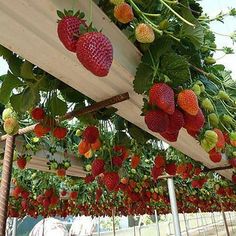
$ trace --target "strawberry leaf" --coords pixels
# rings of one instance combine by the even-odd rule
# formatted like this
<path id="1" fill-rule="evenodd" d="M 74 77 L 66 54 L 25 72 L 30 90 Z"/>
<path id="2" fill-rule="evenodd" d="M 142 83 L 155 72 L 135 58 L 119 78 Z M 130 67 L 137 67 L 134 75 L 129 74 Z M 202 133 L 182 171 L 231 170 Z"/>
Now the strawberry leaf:
<path id="1" fill-rule="evenodd" d="M 64 101 L 60 99 L 55 95 L 47 102 L 48 108 L 51 112 L 53 116 L 61 116 L 65 114 L 67 110 L 67 105 Z"/>

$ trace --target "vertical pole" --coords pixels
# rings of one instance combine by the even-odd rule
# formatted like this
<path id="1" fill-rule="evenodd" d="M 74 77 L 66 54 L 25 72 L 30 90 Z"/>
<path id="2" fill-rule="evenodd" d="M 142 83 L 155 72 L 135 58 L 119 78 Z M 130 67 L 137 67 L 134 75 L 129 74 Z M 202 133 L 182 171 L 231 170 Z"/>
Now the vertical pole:
<path id="1" fill-rule="evenodd" d="M 186 219 L 185 212 L 183 212 L 183 214 L 185 225 L 186 231 L 186 235 L 189 236 L 188 227 Z"/>
<path id="2" fill-rule="evenodd" d="M 170 200 L 171 206 L 172 215 L 174 224 L 175 236 L 181 236 L 181 232 L 179 218 L 177 206 L 175 191 L 174 183 L 173 178 L 168 178 L 168 188 Z"/>
<path id="3" fill-rule="evenodd" d="M 17 225 L 17 218 L 13 218 L 13 224 L 12 229 L 13 227 L 12 232 L 12 236 L 18 236 L 16 235 Z"/>
<path id="4" fill-rule="evenodd" d="M 221 203 L 221 207 L 223 219 L 226 232 L 226 235 L 229 236 L 230 236 L 229 230 L 228 227 L 226 218 L 223 206 Z"/>
<path id="5" fill-rule="evenodd" d="M 160 232 L 159 223 L 157 212 L 157 210 L 155 210 L 155 216 L 156 224 L 156 228 L 157 236 L 160 236 Z"/>
<path id="6" fill-rule="evenodd" d="M 117 235 L 116 234 L 115 225 L 115 210 L 113 207 L 112 211 L 112 215 L 113 229 L 113 236 Z"/>
<path id="7" fill-rule="evenodd" d="M 5 236 L 6 225 L 7 217 L 8 202 L 9 198 L 10 188 L 11 176 L 13 160 L 13 154 L 14 150 L 15 138 L 14 136 L 8 136 L 6 140 L 5 147 L 3 164 L 2 171 L 2 177 L 0 191 L 1 192 L 0 199 L 0 236 Z"/>
<path id="8" fill-rule="evenodd" d="M 212 213 L 213 221 L 216 231 L 216 235 L 218 236 L 218 230 L 215 218 L 214 213 L 213 211 Z"/>
<path id="9" fill-rule="evenodd" d="M 100 215 L 98 218 L 98 236 L 102 235 L 101 234 L 100 229 Z"/>
<path id="10" fill-rule="evenodd" d="M 206 234 L 204 224 L 202 213 L 200 208 L 199 207 L 199 212 L 201 220 L 203 232 L 204 236 L 206 236 Z"/>
<path id="11" fill-rule="evenodd" d="M 233 234 L 234 231 L 233 226 L 233 222 L 231 216 L 231 212 L 228 212 L 230 221 L 231 222 L 232 232 Z"/>

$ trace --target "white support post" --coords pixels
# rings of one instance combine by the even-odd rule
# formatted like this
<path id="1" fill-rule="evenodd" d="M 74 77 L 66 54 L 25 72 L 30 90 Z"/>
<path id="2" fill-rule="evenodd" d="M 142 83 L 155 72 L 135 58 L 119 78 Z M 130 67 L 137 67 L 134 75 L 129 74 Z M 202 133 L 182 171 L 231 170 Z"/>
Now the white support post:
<path id="1" fill-rule="evenodd" d="M 156 224 L 156 228 L 157 236 L 160 236 L 160 232 L 159 223 L 157 212 L 155 209 L 155 216 Z"/>
<path id="2" fill-rule="evenodd" d="M 202 213 L 200 208 L 199 207 L 199 212 L 201 220 L 202 227 L 204 236 L 206 236 L 205 228 L 206 228 L 204 224 L 203 217 Z"/>
<path id="3" fill-rule="evenodd" d="M 185 224 L 186 231 L 186 235 L 189 236 L 188 227 L 187 221 L 186 218 L 185 212 L 183 212 L 183 216 Z"/>
<path id="4" fill-rule="evenodd" d="M 101 234 L 100 229 L 100 215 L 98 218 L 98 236 L 102 235 Z"/>
<path id="5" fill-rule="evenodd" d="M 13 218 L 13 222 L 12 231 L 12 236 L 16 236 L 17 224 L 17 218 Z"/>
<path id="6" fill-rule="evenodd" d="M 215 218 L 214 212 L 210 213 L 212 214 L 213 221 L 216 231 L 216 235 L 218 236 L 218 230 Z"/>
<path id="7" fill-rule="evenodd" d="M 174 224 L 175 236 L 181 236 L 181 232 L 179 218 L 177 206 L 175 191 L 174 183 L 173 178 L 168 178 L 168 188 L 170 200 L 171 206 L 172 215 Z"/>

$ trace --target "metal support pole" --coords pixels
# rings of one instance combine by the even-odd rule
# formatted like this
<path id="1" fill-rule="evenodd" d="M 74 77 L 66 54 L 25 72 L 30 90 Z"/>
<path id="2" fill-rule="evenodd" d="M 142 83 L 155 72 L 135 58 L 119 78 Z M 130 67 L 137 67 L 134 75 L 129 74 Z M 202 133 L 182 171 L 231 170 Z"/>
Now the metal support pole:
<path id="1" fill-rule="evenodd" d="M 12 236 L 18 236 L 16 235 L 17 225 L 17 218 L 13 218 L 13 222 L 12 231 Z"/>
<path id="2" fill-rule="evenodd" d="M 234 231 L 233 225 L 234 227 L 231 215 L 231 212 L 228 212 L 230 221 L 231 222 L 232 234 Z"/>
<path id="3" fill-rule="evenodd" d="M 102 235 L 101 234 L 100 229 L 100 215 L 98 218 L 98 236 Z"/>
<path id="4" fill-rule="evenodd" d="M 216 235 L 218 236 L 218 230 L 215 218 L 213 211 L 211 214 L 212 214 L 213 221 L 216 231 Z"/>
<path id="5" fill-rule="evenodd" d="M 156 228 L 157 236 L 160 236 L 160 232 L 159 223 L 157 212 L 157 210 L 155 210 L 155 216 L 156 224 Z"/>
<path id="6" fill-rule="evenodd" d="M 203 232 L 204 236 L 206 236 L 205 228 L 204 225 L 205 227 L 204 223 L 202 213 L 200 208 L 199 207 L 199 212 L 201 220 Z"/>
<path id="7" fill-rule="evenodd" d="M 185 214 L 183 211 L 183 216 L 185 224 L 186 231 L 186 235 L 189 236 L 188 228 Z"/>
<path id="8" fill-rule="evenodd" d="M 228 227 L 226 218 L 225 213 L 223 207 L 222 208 L 222 214 L 225 228 L 226 232 L 226 235 L 229 236 L 230 236 L 230 233 Z"/>
<path id="9" fill-rule="evenodd" d="M 14 136 L 8 136 L 6 140 L 5 147 L 3 164 L 2 171 L 2 175 L 0 191 L 1 192 L 0 199 L 0 236 L 5 236 L 6 225 L 7 217 L 8 203 L 10 190 L 11 176 L 13 160 L 13 154 L 14 150 L 15 138 Z"/>
<path id="10" fill-rule="evenodd" d="M 175 236 L 181 236 L 181 230 L 180 225 L 178 212 L 176 200 L 175 190 L 173 178 L 168 178 L 168 188 L 170 200 L 171 206 L 172 215 L 174 224 Z"/>
<path id="11" fill-rule="evenodd" d="M 115 225 L 115 210 L 113 207 L 112 212 L 112 216 L 113 230 L 113 236 L 117 235 L 116 234 Z"/>

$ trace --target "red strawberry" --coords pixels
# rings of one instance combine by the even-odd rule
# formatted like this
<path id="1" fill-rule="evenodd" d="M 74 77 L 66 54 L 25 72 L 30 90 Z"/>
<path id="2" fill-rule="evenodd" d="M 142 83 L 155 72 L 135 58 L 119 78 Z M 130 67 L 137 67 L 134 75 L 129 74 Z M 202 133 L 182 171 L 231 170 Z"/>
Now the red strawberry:
<path id="1" fill-rule="evenodd" d="M 57 138 L 58 139 L 64 139 L 67 134 L 67 128 L 61 127 L 56 127 L 53 131 L 53 136 Z"/>
<path id="2" fill-rule="evenodd" d="M 233 166 L 235 169 L 236 167 L 236 158 L 234 157 L 229 159 L 229 164 Z"/>
<path id="3" fill-rule="evenodd" d="M 107 189 L 110 191 L 114 190 L 119 184 L 120 180 L 118 173 L 114 172 L 106 172 L 104 175 L 104 183 Z"/>
<path id="4" fill-rule="evenodd" d="M 196 167 L 194 171 L 194 175 L 198 176 L 201 172 L 201 168 L 200 167 Z"/>
<path id="5" fill-rule="evenodd" d="M 91 171 L 93 176 L 95 177 L 104 172 L 104 168 L 105 164 L 104 160 L 100 158 L 98 158 L 94 160 L 92 164 Z"/>
<path id="6" fill-rule="evenodd" d="M 65 177 L 66 173 L 66 170 L 64 168 L 61 168 L 57 169 L 57 176 L 61 177 Z"/>
<path id="7" fill-rule="evenodd" d="M 192 90 L 188 89 L 181 91 L 178 95 L 177 102 L 178 104 L 184 111 L 193 116 L 197 115 L 198 111 L 199 111 L 198 100 L 197 96 L 196 95 Z"/>
<path id="8" fill-rule="evenodd" d="M 167 164 L 165 168 L 166 172 L 170 175 L 176 175 L 176 172 L 177 168 L 175 163 L 170 163 L 168 164 Z"/>
<path id="9" fill-rule="evenodd" d="M 21 194 L 22 198 L 27 199 L 28 199 L 28 198 L 30 194 L 29 192 L 25 191 L 24 190 Z"/>
<path id="10" fill-rule="evenodd" d="M 158 168 L 166 166 L 165 165 L 165 157 L 161 155 L 157 155 L 155 158 L 154 162 L 156 167 Z"/>
<path id="11" fill-rule="evenodd" d="M 168 141 L 171 142 L 176 142 L 178 138 L 179 132 L 178 130 L 177 132 L 172 133 L 164 132 L 159 134 Z"/>
<path id="12" fill-rule="evenodd" d="M 31 115 L 33 119 L 39 121 L 43 119 L 44 119 L 45 115 L 45 110 L 44 112 L 43 108 L 37 107 L 38 108 L 34 108 L 31 112 Z"/>
<path id="13" fill-rule="evenodd" d="M 117 167 L 121 167 L 123 163 L 124 160 L 122 156 L 116 156 L 112 157 L 112 164 Z"/>
<path id="14" fill-rule="evenodd" d="M 24 211 L 25 210 L 28 208 L 28 204 L 27 200 L 23 200 L 21 201 L 21 205 Z"/>
<path id="15" fill-rule="evenodd" d="M 96 191 L 96 202 L 98 202 L 99 201 L 101 197 L 103 192 L 101 188 L 98 188 Z"/>
<path id="16" fill-rule="evenodd" d="M 162 175 L 163 171 L 164 173 L 164 168 L 162 167 L 158 168 L 155 164 L 151 170 L 151 174 L 153 178 L 154 181 L 156 181 L 159 176 Z"/>
<path id="17" fill-rule="evenodd" d="M 50 201 L 50 205 L 54 206 L 58 204 L 57 203 L 59 202 L 59 200 L 58 196 L 54 195 L 52 197 L 51 195 Z"/>
<path id="18" fill-rule="evenodd" d="M 150 110 L 145 116 L 145 122 L 147 126 L 151 131 L 156 132 L 160 132 L 158 133 L 164 132 L 168 129 L 169 123 L 169 119 L 168 114 L 164 112 L 161 110 Z"/>
<path id="19" fill-rule="evenodd" d="M 13 189 L 12 194 L 15 198 L 18 198 L 21 194 L 23 191 L 23 189 L 19 186 L 17 186 Z"/>
<path id="20" fill-rule="evenodd" d="M 131 158 L 131 168 L 136 169 L 138 166 L 141 160 L 140 157 L 141 156 L 135 155 Z"/>
<path id="21" fill-rule="evenodd" d="M 232 176 L 232 181 L 235 185 L 236 183 L 236 176 L 235 172 Z"/>
<path id="22" fill-rule="evenodd" d="M 218 140 L 216 146 L 217 148 L 222 149 L 224 148 L 225 144 L 225 138 L 221 130 L 216 128 L 214 128 L 214 130 L 217 134 L 218 136 Z"/>
<path id="23" fill-rule="evenodd" d="M 184 122 L 185 120 L 184 128 L 186 128 L 188 130 L 195 131 L 199 131 L 203 126 L 205 122 L 205 118 L 203 113 L 201 109 L 199 107 L 198 113 L 194 116 L 191 115 L 186 112 L 184 112 Z"/>
<path id="24" fill-rule="evenodd" d="M 115 153 L 116 151 L 118 156 L 122 156 L 124 160 L 125 159 L 127 158 L 129 154 L 126 147 L 124 146 L 117 145 L 113 147 L 113 151 L 114 149 Z"/>
<path id="25" fill-rule="evenodd" d="M 170 120 L 169 125 L 167 131 L 167 133 L 175 133 L 179 131 L 184 125 L 184 118 L 183 114 L 180 110 L 176 109 L 175 109 L 174 113 L 171 115 L 169 115 L 169 122 Z"/>
<path id="26" fill-rule="evenodd" d="M 67 191 L 63 189 L 60 193 L 62 197 L 63 195 L 63 197 L 67 195 Z"/>
<path id="27" fill-rule="evenodd" d="M 63 44 L 69 51 L 76 52 L 76 44 L 78 40 L 78 37 L 80 33 L 80 26 L 82 25 L 86 27 L 85 21 L 79 18 L 75 15 L 73 17 L 73 13 L 67 16 L 60 12 L 61 18 L 62 19 L 58 21 L 58 25 L 57 30 L 58 36 L 60 40 Z"/>
<path id="28" fill-rule="evenodd" d="M 72 200 L 76 200 L 78 197 L 78 193 L 79 195 L 78 191 L 73 191 L 70 193 L 70 197 Z"/>
<path id="29" fill-rule="evenodd" d="M 158 83 L 153 85 L 149 92 L 149 102 L 151 105 L 155 105 L 157 106 L 165 112 L 171 115 L 174 113 L 175 109 L 174 93 L 173 89 L 166 84 L 164 83 Z"/>
<path id="30" fill-rule="evenodd" d="M 95 180 L 94 176 L 89 174 L 90 175 L 86 175 L 86 177 L 84 179 L 85 183 L 88 183 L 86 184 L 93 182 Z"/>
<path id="31" fill-rule="evenodd" d="M 102 77 L 106 76 L 109 72 L 113 59 L 113 49 L 112 45 L 110 41 L 106 36 L 99 32 L 88 32 L 90 33 L 86 33 L 79 37 L 76 49 L 77 57 L 83 66 L 97 76 Z"/>
<path id="32" fill-rule="evenodd" d="M 84 130 L 82 135 L 84 140 L 91 144 L 94 143 L 95 143 L 99 136 L 99 131 L 97 127 L 93 126 L 89 126 Z"/>
<path id="33" fill-rule="evenodd" d="M 45 197 L 49 198 L 53 195 L 54 191 L 54 189 L 52 188 L 50 188 L 46 190 L 44 194 L 45 196 Z"/>
<path id="34" fill-rule="evenodd" d="M 193 188 L 200 188 L 200 185 L 199 180 L 195 179 L 197 180 L 192 180 L 191 184 Z"/>
<path id="35" fill-rule="evenodd" d="M 221 153 L 216 151 L 214 147 L 209 153 L 209 156 L 212 162 L 217 163 L 221 161 L 222 157 Z"/>
<path id="36" fill-rule="evenodd" d="M 18 168 L 22 170 L 25 169 L 27 162 L 25 157 L 23 156 L 19 156 L 17 160 L 17 164 Z"/>
<path id="37" fill-rule="evenodd" d="M 190 135 L 195 138 L 199 135 L 199 131 L 193 130 L 188 129 L 187 131 L 189 135 Z"/>
<path id="38" fill-rule="evenodd" d="M 50 204 L 50 202 L 48 198 L 45 198 L 42 203 L 42 204 L 44 208 L 48 208 Z"/>
<path id="39" fill-rule="evenodd" d="M 34 132 L 37 137 L 42 137 L 49 132 L 49 130 L 41 124 L 37 124 L 34 129 Z"/>

